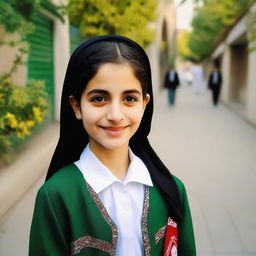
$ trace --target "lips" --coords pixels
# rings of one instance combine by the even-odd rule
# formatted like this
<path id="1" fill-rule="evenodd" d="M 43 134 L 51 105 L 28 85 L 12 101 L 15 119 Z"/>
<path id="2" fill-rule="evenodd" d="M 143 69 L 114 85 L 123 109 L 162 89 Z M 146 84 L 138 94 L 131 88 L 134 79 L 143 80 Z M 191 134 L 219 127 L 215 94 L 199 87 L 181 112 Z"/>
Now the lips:
<path id="1" fill-rule="evenodd" d="M 128 126 L 127 124 L 127 126 L 113 127 L 106 127 L 100 126 L 101 128 L 107 132 L 107 134 L 113 136 L 117 136 L 121 134 Z"/>

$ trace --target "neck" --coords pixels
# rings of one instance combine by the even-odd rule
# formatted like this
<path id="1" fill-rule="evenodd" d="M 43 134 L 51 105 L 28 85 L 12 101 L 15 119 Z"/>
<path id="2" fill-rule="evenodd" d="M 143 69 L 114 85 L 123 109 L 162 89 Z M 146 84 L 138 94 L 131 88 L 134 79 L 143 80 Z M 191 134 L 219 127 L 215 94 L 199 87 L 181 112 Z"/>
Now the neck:
<path id="1" fill-rule="evenodd" d="M 124 147 L 117 149 L 113 150 L 105 149 L 96 150 L 98 148 L 90 144 L 90 148 L 91 150 L 97 157 L 112 173 L 112 174 L 120 180 L 124 180 L 125 177 L 129 166 L 129 160 L 128 147 Z"/>

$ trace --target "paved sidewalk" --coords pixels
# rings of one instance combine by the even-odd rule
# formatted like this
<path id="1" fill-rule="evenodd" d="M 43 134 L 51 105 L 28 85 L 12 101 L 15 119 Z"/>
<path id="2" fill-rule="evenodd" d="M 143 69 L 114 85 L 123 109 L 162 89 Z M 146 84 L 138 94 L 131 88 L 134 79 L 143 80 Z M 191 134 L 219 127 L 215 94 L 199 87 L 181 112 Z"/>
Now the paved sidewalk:
<path id="1" fill-rule="evenodd" d="M 31 223 L 34 205 L 35 199 L 36 194 L 39 188 L 44 181 L 44 174 L 37 182 L 23 198 L 17 204 L 10 212 L 6 220 L 0 228 L 0 256 L 28 256 L 28 246 L 30 225 Z"/>
<path id="2" fill-rule="evenodd" d="M 28 237 L 34 203 L 36 193 L 39 187 L 43 182 L 46 170 L 48 168 L 51 156 L 56 145 L 59 131 L 59 125 L 56 123 L 52 123 L 39 134 L 30 140 L 25 146 L 20 154 L 16 158 L 13 164 L 1 170 L 0 181 L 0 212 L 5 214 L 0 223 L 0 255 L 3 256 L 14 256 L 13 255 L 26 256 L 28 251 Z M 9 209 L 24 193 L 25 195 L 13 208 Z M 5 213 L 6 209 L 10 210 Z"/>
<path id="3" fill-rule="evenodd" d="M 189 86 L 183 85 L 177 92 L 177 105 L 173 108 L 168 107 L 166 102 L 167 98 L 166 92 L 160 94 L 156 99 L 156 105 L 151 136 L 151 140 L 155 149 L 173 173 L 182 179 L 186 186 L 192 210 L 198 252 L 198 256 L 243 256 L 256 255 L 256 201 L 255 197 L 256 191 L 255 185 L 256 169 L 256 129 L 221 104 L 216 107 L 212 107 L 210 91 L 206 91 L 201 95 L 196 95 Z"/>
<path id="4" fill-rule="evenodd" d="M 177 105 L 172 108 L 168 107 L 166 102 L 167 96 L 165 91 L 156 96 L 155 112 L 150 139 L 158 154 L 175 175 L 182 179 L 186 186 L 190 202 L 197 242 L 198 256 L 256 256 L 256 203 L 255 196 L 256 192 L 255 185 L 256 166 L 255 162 L 256 154 L 256 129 L 247 123 L 221 104 L 216 108 L 212 107 L 209 92 L 205 92 L 201 95 L 196 95 L 189 86 L 182 86 L 177 92 Z M 33 188 L 16 206 L 10 213 L 4 224 L 0 228 L 0 256 L 6 256 L 14 255 L 27 256 L 28 234 L 36 191 L 42 182 L 42 177 Z"/>

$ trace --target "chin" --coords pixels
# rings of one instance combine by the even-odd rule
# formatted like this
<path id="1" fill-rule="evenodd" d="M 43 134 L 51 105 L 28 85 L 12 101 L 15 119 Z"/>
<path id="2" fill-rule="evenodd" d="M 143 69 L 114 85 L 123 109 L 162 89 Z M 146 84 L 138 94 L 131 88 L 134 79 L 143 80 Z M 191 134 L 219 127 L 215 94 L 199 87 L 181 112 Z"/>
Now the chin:
<path id="1" fill-rule="evenodd" d="M 121 149 L 125 147 L 129 148 L 128 147 L 128 144 L 120 144 L 116 143 L 118 144 L 112 143 L 108 145 L 102 145 L 104 148 L 111 151 L 112 150 L 116 150 Z"/>
<path id="2" fill-rule="evenodd" d="M 125 142 L 120 141 L 116 141 L 110 140 L 112 141 L 101 143 L 99 142 L 97 143 L 97 147 L 107 150 L 117 150 L 125 147 L 129 148 L 128 147 L 129 142 L 125 141 Z"/>

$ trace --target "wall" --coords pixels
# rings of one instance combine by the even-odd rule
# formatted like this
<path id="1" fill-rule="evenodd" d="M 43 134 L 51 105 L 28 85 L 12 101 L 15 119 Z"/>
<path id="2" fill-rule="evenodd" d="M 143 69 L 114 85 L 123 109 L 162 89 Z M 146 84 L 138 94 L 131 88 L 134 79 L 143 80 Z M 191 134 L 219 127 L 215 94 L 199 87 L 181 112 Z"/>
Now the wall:
<path id="1" fill-rule="evenodd" d="M 50 13 L 44 10 L 41 10 L 42 13 L 52 19 L 54 23 L 54 72 L 55 106 L 55 119 L 59 121 L 60 111 L 60 107 L 61 95 L 62 87 L 66 69 L 70 54 L 69 35 L 69 23 L 67 17 L 64 17 L 64 22 Z M 10 71 L 14 58 L 18 51 L 14 48 L 12 48 L 6 45 L 0 46 L 0 74 Z M 18 68 L 17 72 L 12 77 L 15 84 L 21 86 L 25 86 L 27 81 L 27 71 L 28 73 L 26 63 Z M 18 39 L 20 35 L 14 34 L 6 35 L 6 40 L 11 40 Z M 4 28 L 0 26 L 0 38 L 4 38 L 6 34 Z M 61 1 L 60 0 L 51 1 L 57 4 Z M 25 55 L 24 59 L 25 63 L 27 58 Z M 61 2 L 63 3 L 63 0 Z"/>
<path id="2" fill-rule="evenodd" d="M 70 51 L 69 28 L 69 22 L 67 17 L 64 17 L 64 22 L 59 19 L 46 11 L 42 11 L 45 15 L 50 16 L 54 23 L 54 66 L 55 98 L 55 120 L 60 121 L 60 111 L 61 95 L 64 78 L 68 62 L 70 55 Z M 50 1 L 57 5 L 60 3 L 64 4 L 67 1 L 55 0 Z"/>
<path id="3" fill-rule="evenodd" d="M 256 51 L 253 52 L 248 55 L 248 79 L 247 84 L 248 88 L 247 93 L 247 118 L 252 122 L 255 124 L 256 124 Z"/>
<path id="4" fill-rule="evenodd" d="M 246 44 L 232 45 L 230 46 L 231 52 L 231 79 L 230 88 L 230 100 L 238 101 L 240 103 L 244 105 L 246 105 L 247 97 L 247 82 L 248 60 L 248 53 L 247 44 L 245 43 Z"/>
<path id="5" fill-rule="evenodd" d="M 221 95 L 221 101 L 227 105 L 244 118 L 255 125 L 256 125 L 256 72 L 256 51 L 252 52 L 249 51 L 249 47 L 252 43 L 249 42 L 248 35 L 250 33 L 248 29 L 248 14 L 246 14 L 229 32 L 213 53 L 211 57 L 212 61 L 221 56 L 222 60 L 221 70 L 223 77 L 223 81 Z M 250 11 L 256 15 L 256 3 L 251 7 Z"/>
<path id="6" fill-rule="evenodd" d="M 1 55 L 0 62 L 0 74 L 4 73 L 9 72 L 12 67 L 12 64 L 15 58 L 15 56 L 18 52 L 17 48 L 14 48 L 7 45 L 4 45 L 0 46 L 0 57 Z M 18 70 L 12 75 L 13 83 L 19 86 L 25 86 L 26 82 L 27 70 L 25 65 L 21 65 L 23 66 L 19 66 Z M 0 36 L 1 40 L 9 41 L 10 40 L 14 40 L 14 41 L 19 39 L 19 35 L 17 34 L 7 34 L 2 26 L 0 26 Z M 26 61 L 26 57 L 24 57 L 23 61 Z"/>
<path id="7" fill-rule="evenodd" d="M 173 1 L 163 0 L 159 2 L 157 13 L 157 21 L 151 26 L 154 26 L 156 34 L 155 40 L 148 49 L 147 53 L 150 59 L 152 71 L 152 77 L 154 94 L 157 95 L 161 89 L 163 85 L 163 77 L 168 67 L 169 62 L 171 62 L 171 59 L 174 59 L 175 47 L 175 31 L 176 23 L 175 10 L 175 6 Z M 167 42 L 166 43 L 166 48 L 163 49 L 163 41 Z M 161 54 L 161 50 L 163 51 Z"/>

